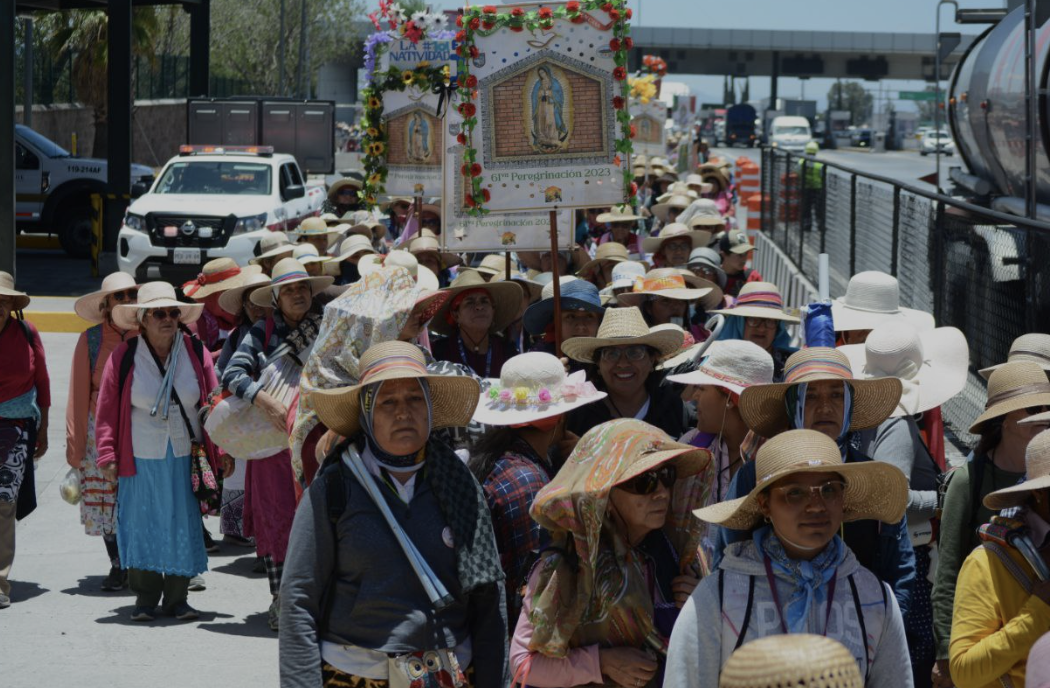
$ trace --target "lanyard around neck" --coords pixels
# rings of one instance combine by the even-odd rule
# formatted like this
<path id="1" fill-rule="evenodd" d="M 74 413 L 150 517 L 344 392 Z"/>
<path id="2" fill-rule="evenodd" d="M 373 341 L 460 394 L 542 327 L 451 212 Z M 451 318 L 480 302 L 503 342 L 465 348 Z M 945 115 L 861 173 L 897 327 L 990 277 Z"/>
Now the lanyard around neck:
<path id="1" fill-rule="evenodd" d="M 783 634 L 789 634 L 785 621 L 783 609 L 780 602 L 775 582 L 775 577 L 772 568 L 772 562 L 768 555 L 763 554 L 763 557 L 767 579 L 775 605 Z M 828 585 L 828 592 L 826 602 L 826 612 L 825 625 L 823 634 L 826 638 L 830 622 L 831 608 L 837 581 L 837 570 L 832 577 Z"/>
<path id="2" fill-rule="evenodd" d="M 485 371 L 483 377 L 487 378 L 491 377 L 492 360 L 494 344 L 490 337 L 489 346 L 486 355 Z M 460 355 L 463 363 L 472 368 L 464 346 L 462 332 L 457 335 L 457 343 Z"/>

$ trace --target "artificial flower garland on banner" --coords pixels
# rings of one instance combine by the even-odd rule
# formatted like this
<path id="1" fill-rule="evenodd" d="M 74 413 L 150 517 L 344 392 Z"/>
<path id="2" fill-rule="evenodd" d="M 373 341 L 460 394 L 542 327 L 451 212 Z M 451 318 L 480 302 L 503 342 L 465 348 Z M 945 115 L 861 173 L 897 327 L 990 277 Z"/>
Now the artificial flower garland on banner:
<path id="1" fill-rule="evenodd" d="M 490 191 L 482 187 L 482 167 L 477 158 L 478 151 L 474 144 L 474 132 L 477 125 L 477 78 L 470 73 L 470 62 L 480 54 L 475 42 L 478 35 L 487 37 L 504 27 L 514 32 L 529 31 L 534 33 L 553 30 L 556 20 L 562 19 L 579 24 L 587 20 L 583 13 L 603 12 L 612 20 L 610 46 L 614 54 L 614 78 L 618 83 L 620 94 L 613 96 L 611 104 L 616 111 L 616 118 L 621 134 L 615 141 L 615 164 L 620 166 L 623 160 L 629 161 L 633 149 L 631 141 L 634 135 L 627 106 L 629 91 L 627 79 L 628 52 L 633 46 L 629 23 L 632 13 L 625 0 L 571 0 L 556 8 L 543 7 L 529 12 L 517 6 L 505 12 L 493 5 L 466 7 L 456 21 L 459 30 L 455 35 L 458 57 L 459 112 L 463 117 L 462 131 L 457 136 L 458 143 L 465 146 L 460 171 L 464 178 L 465 197 L 464 202 L 470 214 L 476 217 L 488 212 L 483 205 L 490 200 Z M 622 171 L 625 198 L 632 194 L 632 172 L 627 164 Z"/>

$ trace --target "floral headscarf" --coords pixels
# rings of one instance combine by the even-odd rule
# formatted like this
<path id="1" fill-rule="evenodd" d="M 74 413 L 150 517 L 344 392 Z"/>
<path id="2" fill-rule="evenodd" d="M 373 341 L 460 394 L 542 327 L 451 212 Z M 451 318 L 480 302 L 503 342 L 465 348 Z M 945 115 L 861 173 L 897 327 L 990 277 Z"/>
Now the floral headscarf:
<path id="1" fill-rule="evenodd" d="M 302 371 L 299 402 L 291 437 L 293 471 L 298 481 L 303 484 L 302 448 L 309 434 L 319 422 L 310 400 L 310 393 L 315 390 L 349 386 L 359 383 L 360 357 L 369 347 L 383 342 L 397 340 L 412 312 L 421 290 L 405 268 L 395 267 L 377 270 L 365 276 L 337 298 L 325 306 L 323 322 L 312 353 Z"/>
<path id="2" fill-rule="evenodd" d="M 657 428 L 636 419 L 619 419 L 600 424 L 586 433 L 555 478 L 537 494 L 531 510 L 532 517 L 551 534 L 551 548 L 561 554 L 543 558 L 530 619 L 535 629 L 528 648 L 551 657 L 564 657 L 570 648 L 600 642 L 604 645 L 643 647 L 653 632 L 653 603 L 641 560 L 619 535 L 608 515 L 610 490 L 616 485 L 669 461 L 678 463 L 678 479 L 672 491 L 670 509 L 664 531 L 677 553 L 683 570 L 695 561 L 700 539 L 700 522 L 690 512 L 702 504 L 701 482 L 695 473 L 711 455 L 705 450 L 677 443 Z"/>

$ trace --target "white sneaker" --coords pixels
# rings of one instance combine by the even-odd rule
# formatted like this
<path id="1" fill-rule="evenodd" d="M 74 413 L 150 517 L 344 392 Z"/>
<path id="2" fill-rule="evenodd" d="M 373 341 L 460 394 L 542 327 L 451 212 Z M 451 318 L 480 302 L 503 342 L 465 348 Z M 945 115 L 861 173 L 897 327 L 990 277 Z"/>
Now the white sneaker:
<path id="1" fill-rule="evenodd" d="M 0 592 L 0 609 L 4 609 L 11 606 L 11 601 L 9 596 Z"/>

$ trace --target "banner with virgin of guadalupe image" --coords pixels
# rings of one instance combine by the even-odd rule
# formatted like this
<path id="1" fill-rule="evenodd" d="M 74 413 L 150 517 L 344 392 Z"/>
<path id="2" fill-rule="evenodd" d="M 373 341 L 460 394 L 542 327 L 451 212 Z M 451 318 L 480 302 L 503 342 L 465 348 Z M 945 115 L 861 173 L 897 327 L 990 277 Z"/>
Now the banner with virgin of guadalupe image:
<path id="1" fill-rule="evenodd" d="M 623 203 L 629 187 L 630 119 L 626 109 L 626 62 L 631 43 L 624 0 L 571 2 L 567 3 L 468 7 L 458 21 L 457 52 L 462 59 L 458 66 L 459 110 L 463 117 L 463 204 L 471 214 L 548 211 L 553 208 L 603 207 Z"/>
<path id="2" fill-rule="evenodd" d="M 387 150 L 386 154 L 387 176 L 385 187 L 386 193 L 391 196 L 439 196 L 442 192 L 442 121 L 438 110 L 440 96 L 413 86 L 402 91 L 388 91 L 383 95 L 384 109 L 383 116 L 387 134 Z"/>
<path id="3" fill-rule="evenodd" d="M 634 132 L 633 146 L 635 154 L 643 154 L 653 156 L 661 156 L 666 155 L 666 135 L 667 107 L 666 103 L 657 97 L 646 102 L 634 99 L 630 100 L 630 107 L 631 121 Z"/>

